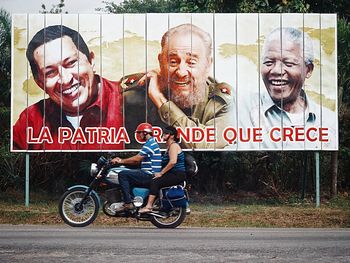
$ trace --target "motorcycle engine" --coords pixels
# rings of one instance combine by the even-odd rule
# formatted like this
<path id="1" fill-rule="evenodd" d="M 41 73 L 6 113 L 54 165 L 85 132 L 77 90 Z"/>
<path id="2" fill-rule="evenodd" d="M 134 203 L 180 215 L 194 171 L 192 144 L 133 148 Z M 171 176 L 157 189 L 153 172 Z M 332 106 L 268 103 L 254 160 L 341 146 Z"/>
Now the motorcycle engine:
<path id="1" fill-rule="evenodd" d="M 116 203 L 112 203 L 109 208 L 113 213 L 117 213 L 115 212 L 122 207 L 124 203 L 122 202 L 118 202 Z"/>

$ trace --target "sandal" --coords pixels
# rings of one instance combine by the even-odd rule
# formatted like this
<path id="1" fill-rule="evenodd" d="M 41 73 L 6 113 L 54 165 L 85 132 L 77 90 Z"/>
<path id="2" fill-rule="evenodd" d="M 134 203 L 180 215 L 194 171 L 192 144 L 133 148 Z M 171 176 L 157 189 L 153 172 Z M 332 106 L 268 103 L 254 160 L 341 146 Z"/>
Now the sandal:
<path id="1" fill-rule="evenodd" d="M 152 208 L 144 207 L 140 209 L 139 212 L 140 213 L 148 213 L 152 212 Z"/>

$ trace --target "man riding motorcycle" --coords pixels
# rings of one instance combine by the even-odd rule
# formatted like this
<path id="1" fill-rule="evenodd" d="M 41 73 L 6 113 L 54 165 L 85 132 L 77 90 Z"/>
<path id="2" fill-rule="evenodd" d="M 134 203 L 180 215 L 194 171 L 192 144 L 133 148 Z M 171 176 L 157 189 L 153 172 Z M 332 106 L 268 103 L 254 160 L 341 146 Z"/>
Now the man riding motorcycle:
<path id="1" fill-rule="evenodd" d="M 183 222 L 189 212 L 188 201 L 189 196 L 183 184 L 160 188 L 158 193 L 153 193 L 153 195 L 157 195 L 151 212 L 145 213 L 140 213 L 140 209 L 145 206 L 148 201 L 154 201 L 148 199 L 151 193 L 148 188 L 151 181 L 155 178 L 154 174 L 161 172 L 161 155 L 159 146 L 152 136 L 153 132 L 152 126 L 148 123 L 141 123 L 136 130 L 136 136 L 138 140 L 145 142 L 140 152 L 136 155 L 127 159 L 116 158 L 112 159 L 101 156 L 96 163 L 91 164 L 90 174 L 93 179 L 89 185 L 82 185 L 80 184 L 69 187 L 59 200 L 59 214 L 66 224 L 75 227 L 84 227 L 94 222 L 98 215 L 101 205 L 105 215 L 112 217 L 134 218 L 143 221 L 149 221 L 155 226 L 159 228 L 175 228 Z M 122 165 L 113 166 L 112 163 L 117 164 L 141 164 L 141 169 L 130 169 Z M 102 203 L 100 195 L 104 198 Z"/>
<path id="2" fill-rule="evenodd" d="M 136 132 L 136 138 L 141 142 L 145 142 L 142 148 L 139 153 L 129 158 L 124 159 L 117 157 L 112 159 L 112 163 L 116 164 L 129 165 L 136 165 L 140 164 L 140 169 L 132 169 L 119 172 L 119 181 L 121 188 L 123 196 L 124 204 L 117 212 L 130 210 L 134 208 L 130 192 L 132 187 L 148 187 L 155 173 L 159 173 L 162 167 L 161 164 L 161 155 L 160 148 L 153 136 L 153 128 L 151 124 L 147 123 L 142 123 L 137 126 Z"/>

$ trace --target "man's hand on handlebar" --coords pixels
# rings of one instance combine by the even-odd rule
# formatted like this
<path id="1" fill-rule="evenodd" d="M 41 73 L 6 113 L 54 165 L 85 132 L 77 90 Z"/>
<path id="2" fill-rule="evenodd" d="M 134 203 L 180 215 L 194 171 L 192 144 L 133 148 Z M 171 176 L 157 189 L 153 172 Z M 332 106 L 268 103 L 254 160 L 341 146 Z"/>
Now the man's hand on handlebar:
<path id="1" fill-rule="evenodd" d="M 112 165 L 113 164 L 122 164 L 123 159 L 122 159 L 118 157 L 114 158 L 111 160 Z"/>

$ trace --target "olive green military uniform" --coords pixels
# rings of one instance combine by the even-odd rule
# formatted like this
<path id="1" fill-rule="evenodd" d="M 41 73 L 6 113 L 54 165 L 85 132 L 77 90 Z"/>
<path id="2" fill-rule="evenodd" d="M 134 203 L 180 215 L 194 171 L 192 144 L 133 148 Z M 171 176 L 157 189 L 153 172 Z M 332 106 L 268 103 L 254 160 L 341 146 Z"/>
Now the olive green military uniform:
<path id="1" fill-rule="evenodd" d="M 199 127 L 203 128 L 210 127 L 215 127 L 217 135 L 216 143 L 208 143 L 204 141 L 199 143 L 189 143 L 181 142 L 182 148 L 207 149 L 221 149 L 229 145 L 223 138 L 222 133 L 225 128 L 234 125 L 233 102 L 231 94 L 231 87 L 225 83 L 216 83 L 214 79 L 208 77 L 206 89 L 206 100 L 194 106 L 186 112 L 180 108 L 172 101 L 168 101 L 162 105 L 159 111 L 147 95 L 147 84 L 139 87 L 138 81 L 144 74 L 134 74 L 125 77 L 121 80 L 124 93 L 124 115 L 125 125 L 132 143 L 125 148 L 133 149 L 137 149 L 141 146 L 134 140 L 134 132 L 138 124 L 142 122 L 148 122 L 155 126 L 163 128 L 169 125 L 176 127 L 180 127 L 184 132 L 186 127 Z"/>

